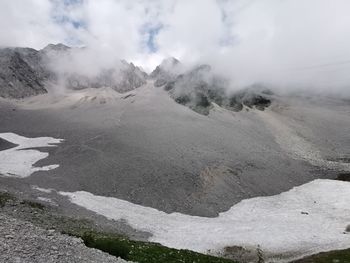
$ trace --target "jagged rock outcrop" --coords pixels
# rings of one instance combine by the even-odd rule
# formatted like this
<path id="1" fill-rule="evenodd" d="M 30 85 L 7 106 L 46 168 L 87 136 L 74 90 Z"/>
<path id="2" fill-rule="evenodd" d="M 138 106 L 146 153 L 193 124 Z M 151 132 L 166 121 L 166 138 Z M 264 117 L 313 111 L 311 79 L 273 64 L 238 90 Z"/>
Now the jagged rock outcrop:
<path id="1" fill-rule="evenodd" d="M 207 116 L 212 105 L 211 102 L 210 94 L 219 90 L 221 88 L 217 86 L 220 83 L 212 78 L 211 69 L 210 65 L 201 65 L 185 73 L 180 75 L 173 81 L 167 83 L 164 88 L 170 93 L 172 98 L 178 103 L 186 106 L 199 113 Z M 221 89 L 223 92 L 224 90 L 222 87 Z"/>
<path id="2" fill-rule="evenodd" d="M 63 75 L 64 84 L 67 88 L 72 89 L 79 90 L 77 89 L 94 88 L 110 87 L 120 93 L 124 93 L 135 89 L 145 84 L 147 78 L 147 74 L 131 63 L 130 64 L 123 60 L 120 65 L 115 68 L 106 70 L 101 70 L 100 74 L 96 76 L 90 77 L 85 75 L 74 73 L 67 73 Z"/>
<path id="3" fill-rule="evenodd" d="M 61 43 L 57 43 L 59 44 L 49 44 L 40 51 L 44 53 L 48 53 L 57 52 L 55 53 L 65 52 L 71 49 L 70 47 L 65 45 Z"/>
<path id="4" fill-rule="evenodd" d="M 259 110 L 263 110 L 271 104 L 271 100 L 269 96 L 272 95 L 270 91 L 261 85 L 253 85 L 234 92 L 230 92 L 229 81 L 222 77 L 213 74 L 210 65 L 200 65 L 191 70 L 179 75 L 173 81 L 167 81 L 164 85 L 164 89 L 169 92 L 172 98 L 178 103 L 186 106 L 200 114 L 204 115 L 208 115 L 214 103 L 221 107 L 234 111 L 241 111 L 244 105 L 250 108 L 255 108 Z"/>
<path id="5" fill-rule="evenodd" d="M 112 69 L 110 73 L 106 72 L 100 76 L 99 80 L 100 84 L 105 85 L 103 86 L 108 86 L 121 93 L 127 92 L 134 89 L 146 84 L 147 74 L 138 67 L 136 67 L 133 63 L 129 63 L 123 60 L 119 69 Z"/>
<path id="6" fill-rule="evenodd" d="M 268 89 L 260 84 L 254 84 L 249 86 L 234 93 L 229 96 L 229 99 L 223 107 L 237 111 L 242 110 L 244 105 L 250 108 L 255 108 L 263 111 L 267 107 L 271 106 L 271 96 L 274 93 Z"/>
<path id="7" fill-rule="evenodd" d="M 48 92 L 45 88 L 46 72 L 40 65 L 40 55 L 37 51 L 32 49 L 10 48 L 0 49 L 0 97 L 9 98 L 22 98 Z"/>
<path id="8" fill-rule="evenodd" d="M 156 87 L 160 87 L 166 84 L 175 80 L 182 70 L 181 64 L 180 61 L 175 58 L 171 57 L 170 58 L 164 59 L 160 65 L 156 67 L 156 69 L 150 74 L 150 78 L 154 80 L 154 86 Z"/>

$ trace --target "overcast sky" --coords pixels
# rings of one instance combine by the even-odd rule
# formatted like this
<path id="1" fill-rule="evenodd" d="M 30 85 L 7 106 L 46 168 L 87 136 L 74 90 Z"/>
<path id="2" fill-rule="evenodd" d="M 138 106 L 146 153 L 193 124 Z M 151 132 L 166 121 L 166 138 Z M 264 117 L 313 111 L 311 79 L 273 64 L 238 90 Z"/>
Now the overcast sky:
<path id="1" fill-rule="evenodd" d="M 237 83 L 247 83 L 255 81 L 269 81 L 283 85 L 318 85 L 326 89 L 347 86 L 350 80 L 350 0 L 344 0 L 176 0 L 132 0 L 0 0 L 0 46 L 25 46 L 41 49 L 49 43 L 62 43 L 72 46 L 89 46 L 103 57 L 114 56 L 132 61 L 150 71 L 165 57 L 174 56 L 186 63 L 194 63 L 203 62 L 212 64 L 215 69 L 229 76 Z"/>

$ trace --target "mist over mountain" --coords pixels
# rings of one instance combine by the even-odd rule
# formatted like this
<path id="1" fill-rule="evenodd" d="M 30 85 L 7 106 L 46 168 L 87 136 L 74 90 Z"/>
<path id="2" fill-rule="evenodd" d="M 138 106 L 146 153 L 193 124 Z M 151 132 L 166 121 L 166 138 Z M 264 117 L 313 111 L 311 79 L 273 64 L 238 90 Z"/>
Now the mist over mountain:
<path id="1" fill-rule="evenodd" d="M 181 62 L 171 57 L 164 60 L 149 76 L 154 82 L 154 87 L 163 87 L 177 103 L 184 105 L 188 107 L 196 112 L 204 115 L 208 115 L 211 109 L 216 105 L 237 112 L 242 110 L 244 105 L 250 108 L 253 107 L 263 110 L 271 104 L 271 99 L 267 96 L 274 94 L 268 88 L 260 84 L 255 84 L 237 89 L 233 89 L 230 80 L 221 75 L 215 73 L 210 65 L 204 64 L 190 68 L 184 66 Z"/>
<path id="2" fill-rule="evenodd" d="M 171 57 L 168 58 L 163 60 L 161 64 L 156 67 L 150 74 L 150 78 L 155 80 L 154 85 L 157 87 L 163 86 L 169 82 L 174 81 L 176 77 L 184 71 L 184 65 L 182 65 L 180 61 L 175 58 Z"/>
<path id="3" fill-rule="evenodd" d="M 147 74 L 133 64 L 121 59 L 111 59 L 108 64 L 104 59 L 102 64 L 99 60 L 99 54 L 92 51 L 88 47 L 76 48 L 70 48 L 66 47 L 57 49 L 55 45 L 54 49 L 49 47 L 44 49 L 48 68 L 55 73 L 57 80 L 57 84 L 65 87 L 69 89 L 100 88 L 98 87 L 110 87 L 115 90 L 122 93 L 135 89 L 146 83 Z"/>
<path id="4" fill-rule="evenodd" d="M 91 88 L 110 87 L 115 90 L 122 93 L 135 89 L 146 83 L 147 74 L 133 64 L 129 63 L 124 60 L 117 60 L 114 64 L 109 67 L 102 67 L 87 65 L 85 60 L 80 58 L 85 55 L 86 48 L 71 48 L 62 44 L 49 44 L 45 48 L 38 50 L 27 48 L 4 48 L 0 49 L 0 57 L 1 61 L 0 70 L 0 87 L 1 97 L 20 98 L 46 93 L 48 89 L 54 92 L 64 92 L 65 89 L 72 90 Z M 88 67 L 93 68 L 89 71 Z"/>
<path id="5" fill-rule="evenodd" d="M 158 88 L 163 87 L 177 103 L 184 105 L 201 114 L 207 115 L 214 104 L 235 111 L 243 110 L 243 105 L 250 107 L 256 106 L 262 110 L 272 102 L 259 89 L 245 87 L 238 91 L 232 91 L 230 80 L 213 72 L 211 66 L 205 64 L 192 67 L 184 65 L 178 60 L 172 57 L 163 60 L 149 75 L 133 64 L 122 60 L 117 60 L 108 68 L 103 65 L 92 64 L 87 58 L 91 54 L 89 48 L 73 48 L 60 44 L 49 44 L 43 49 L 38 51 L 30 48 L 10 48 L 0 49 L 3 61 L 0 67 L 2 70 L 1 96 L 7 98 L 22 98 L 45 93 L 49 91 L 55 93 L 63 93 L 68 90 L 79 90 L 93 88 L 109 87 L 120 93 L 128 92 L 146 84 L 148 78 L 154 82 L 154 86 Z"/>

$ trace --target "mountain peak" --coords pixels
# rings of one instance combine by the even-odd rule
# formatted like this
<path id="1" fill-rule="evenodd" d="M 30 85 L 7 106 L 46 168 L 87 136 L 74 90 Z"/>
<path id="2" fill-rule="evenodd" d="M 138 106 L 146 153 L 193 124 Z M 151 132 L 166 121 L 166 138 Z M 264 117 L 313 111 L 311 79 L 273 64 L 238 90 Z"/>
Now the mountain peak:
<path id="1" fill-rule="evenodd" d="M 43 51 L 66 51 L 70 49 L 70 47 L 65 45 L 61 43 L 57 43 L 59 44 L 48 44 L 44 49 L 43 47 Z"/>
<path id="2" fill-rule="evenodd" d="M 159 65 L 154 69 L 150 75 L 151 78 L 155 80 L 155 81 L 154 85 L 158 87 L 164 85 L 168 82 L 174 80 L 181 70 L 181 64 L 179 60 L 173 57 L 168 57 L 162 61 L 160 65 Z"/>
<path id="3" fill-rule="evenodd" d="M 163 59 L 163 60 L 159 66 L 164 69 L 170 68 L 176 65 L 180 64 L 180 61 L 177 59 L 173 57 L 169 57 L 165 59 Z"/>

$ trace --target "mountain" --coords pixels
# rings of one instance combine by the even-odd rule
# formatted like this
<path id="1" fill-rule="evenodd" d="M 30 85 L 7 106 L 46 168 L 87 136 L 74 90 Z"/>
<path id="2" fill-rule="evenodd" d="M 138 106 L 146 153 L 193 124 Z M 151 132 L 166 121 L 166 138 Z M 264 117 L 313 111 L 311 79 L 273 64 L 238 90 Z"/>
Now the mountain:
<path id="1" fill-rule="evenodd" d="M 177 58 L 169 57 L 171 58 L 164 59 L 161 64 L 156 67 L 152 72 L 149 77 L 154 80 L 154 86 L 156 87 L 160 87 L 170 82 L 175 80 L 175 79 L 179 74 L 182 70 L 182 66 L 179 60 L 175 59 Z"/>
<path id="2" fill-rule="evenodd" d="M 0 97 L 9 98 L 21 98 L 40 94 L 48 92 L 45 88 L 46 71 L 41 68 L 40 56 L 37 51 L 32 49 L 10 48 L 0 49 Z"/>
<path id="3" fill-rule="evenodd" d="M 254 107 L 262 111 L 271 104 L 271 98 L 272 92 L 261 85 L 253 85 L 234 92 L 229 92 L 230 88 L 230 84 L 228 80 L 213 73 L 210 65 L 199 65 L 181 74 L 177 74 L 171 70 L 180 63 L 177 61 L 166 61 L 164 66 L 163 63 L 156 68 L 151 75 L 155 80 L 155 86 L 164 86 L 164 89 L 169 92 L 170 96 L 178 103 L 186 106 L 198 113 L 204 115 L 208 115 L 214 104 L 232 111 L 241 111 L 246 105 L 249 109 Z"/>
<path id="4" fill-rule="evenodd" d="M 130 91 L 139 87 L 146 84 L 147 74 L 141 70 L 132 63 L 127 63 L 124 59 L 118 67 L 114 68 L 101 70 L 101 72 L 96 76 L 90 77 L 85 75 L 74 73 L 65 73 L 63 78 L 64 80 L 64 85 L 69 89 L 77 90 L 81 89 L 90 88 L 95 88 L 110 87 L 116 91 L 120 93 L 124 93 Z"/>
<path id="5" fill-rule="evenodd" d="M 53 85 L 62 85 L 68 89 L 78 89 L 93 88 L 110 87 L 118 92 L 123 93 L 137 88 L 146 83 L 147 74 L 133 64 L 125 61 L 126 60 L 119 61 L 115 67 L 100 70 L 98 74 L 92 76 L 62 69 L 58 70 L 55 65 L 59 63 L 62 58 L 69 59 L 75 56 L 75 52 L 82 51 L 84 48 L 71 48 L 62 44 L 51 44 L 40 50 L 28 48 L 4 48 L 0 49 L 0 97 L 9 98 L 22 98 L 46 93 L 48 88 Z"/>
<path id="6" fill-rule="evenodd" d="M 65 52 L 71 49 L 70 47 L 65 45 L 61 43 L 57 43 L 59 44 L 49 44 L 41 50 L 41 51 L 45 53 L 56 52 L 56 53 Z"/>

